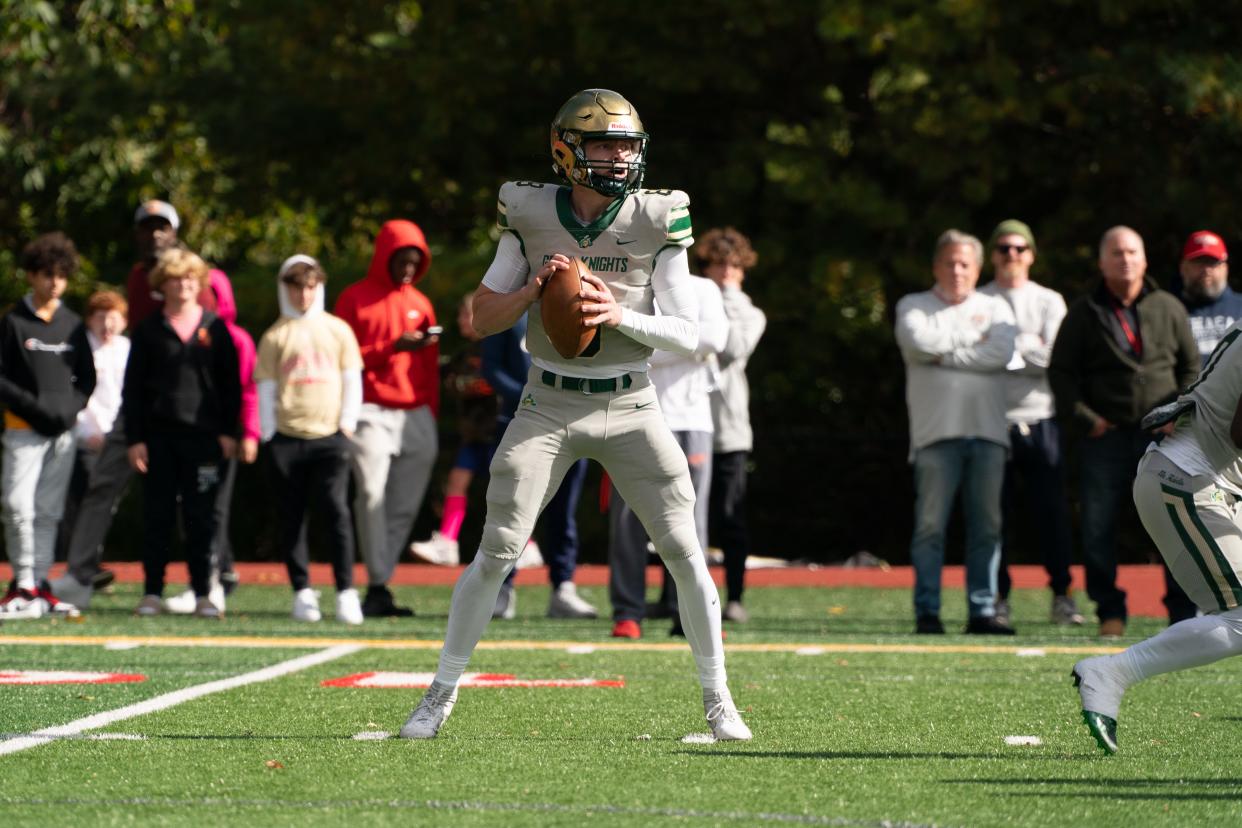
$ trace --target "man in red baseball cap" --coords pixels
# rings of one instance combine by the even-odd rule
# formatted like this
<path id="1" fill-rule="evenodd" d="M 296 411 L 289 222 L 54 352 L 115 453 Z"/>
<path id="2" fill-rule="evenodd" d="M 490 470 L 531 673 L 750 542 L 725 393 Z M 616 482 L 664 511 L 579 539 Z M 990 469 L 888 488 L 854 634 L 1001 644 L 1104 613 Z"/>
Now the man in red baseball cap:
<path id="1" fill-rule="evenodd" d="M 1229 287 L 1226 245 L 1220 236 L 1208 230 L 1201 230 L 1191 234 L 1184 245 L 1180 267 L 1182 282 L 1181 298 L 1187 309 L 1193 333 L 1204 363 L 1222 336 L 1242 315 L 1242 298 Z"/>

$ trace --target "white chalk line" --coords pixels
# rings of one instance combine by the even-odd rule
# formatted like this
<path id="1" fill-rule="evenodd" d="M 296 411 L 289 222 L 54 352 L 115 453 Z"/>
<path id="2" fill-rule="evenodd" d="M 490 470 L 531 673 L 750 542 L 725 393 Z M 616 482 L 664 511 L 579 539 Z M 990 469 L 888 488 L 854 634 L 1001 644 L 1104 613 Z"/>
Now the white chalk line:
<path id="1" fill-rule="evenodd" d="M 39 746 L 64 737 L 74 737 L 88 730 L 94 730 L 131 718 L 166 709 L 204 696 L 274 679 L 313 667 L 357 652 L 366 648 L 357 644 L 342 644 L 243 674 L 177 690 L 120 708 L 91 715 L 66 724 L 45 728 L 27 735 L 0 741 L 0 756 L 11 754 Z"/>

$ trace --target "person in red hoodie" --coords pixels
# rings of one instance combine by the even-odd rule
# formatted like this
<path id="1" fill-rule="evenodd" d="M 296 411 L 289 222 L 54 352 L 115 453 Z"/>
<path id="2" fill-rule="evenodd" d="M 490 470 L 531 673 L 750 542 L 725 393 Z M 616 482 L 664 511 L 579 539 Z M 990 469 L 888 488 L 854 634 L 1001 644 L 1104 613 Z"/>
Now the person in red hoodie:
<path id="1" fill-rule="evenodd" d="M 439 405 L 439 330 L 430 300 L 415 287 L 428 270 L 432 258 L 423 233 L 415 223 L 400 219 L 385 222 L 376 238 L 374 254 L 365 278 L 344 288 L 333 312 L 353 328 L 363 360 L 363 405 L 352 441 L 352 463 L 356 494 L 354 509 L 359 545 L 367 566 L 369 585 L 362 605 L 365 616 L 411 616 L 412 610 L 396 605 L 387 584 L 405 548 L 425 493 L 438 451 L 437 417 Z"/>

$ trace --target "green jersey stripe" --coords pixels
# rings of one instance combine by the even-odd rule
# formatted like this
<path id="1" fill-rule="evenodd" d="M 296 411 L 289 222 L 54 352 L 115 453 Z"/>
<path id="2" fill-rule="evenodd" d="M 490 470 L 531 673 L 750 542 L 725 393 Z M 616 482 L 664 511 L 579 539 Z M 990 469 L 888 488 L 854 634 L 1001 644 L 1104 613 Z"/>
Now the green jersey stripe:
<path id="1" fill-rule="evenodd" d="M 1191 494 L 1162 484 L 1162 490 L 1170 517 L 1185 547 L 1211 589 L 1221 611 L 1237 608 L 1242 601 L 1242 585 L 1229 562 L 1200 518 Z"/>

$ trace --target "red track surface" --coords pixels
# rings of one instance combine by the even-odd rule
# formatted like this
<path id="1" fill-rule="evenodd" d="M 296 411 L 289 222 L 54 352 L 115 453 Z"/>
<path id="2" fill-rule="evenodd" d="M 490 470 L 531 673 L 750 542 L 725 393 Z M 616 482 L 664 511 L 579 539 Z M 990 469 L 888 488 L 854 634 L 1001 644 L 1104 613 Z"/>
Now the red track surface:
<path id="1" fill-rule="evenodd" d="M 747 573 L 747 585 L 756 587 L 823 586 L 855 586 L 910 589 L 913 585 L 913 573 L 910 567 L 851 569 L 837 567 L 751 569 Z M 1162 567 L 1151 565 L 1124 565 L 1119 567 L 1118 585 L 1128 593 L 1128 611 L 1134 616 L 1164 617 L 1166 612 L 1161 600 L 1164 594 Z M 400 564 L 390 584 L 396 585 L 443 585 L 455 583 L 462 567 L 443 567 L 419 564 Z M 288 583 L 285 566 L 274 563 L 238 563 L 237 570 L 243 583 L 276 584 Z M 1047 587 L 1047 575 L 1040 566 L 1014 566 L 1009 568 L 1015 589 L 1042 589 Z M 587 587 L 607 584 L 608 568 L 602 565 L 583 565 L 577 571 L 576 582 Z M 136 562 L 106 562 L 121 582 L 142 582 L 142 565 Z M 519 572 L 516 583 L 520 585 L 539 585 L 547 582 L 547 568 L 539 567 Z M 1072 567 L 1073 590 L 1079 593 L 1080 606 L 1089 616 L 1091 607 L 1085 596 L 1084 575 L 1081 567 Z M 960 566 L 948 566 L 944 568 L 943 585 L 948 588 L 963 588 L 965 570 Z M 330 564 L 314 562 L 311 566 L 311 580 L 314 585 L 326 586 L 332 583 Z M 188 577 L 183 562 L 169 565 L 168 578 L 171 584 L 185 583 Z M 659 584 L 658 567 L 648 567 L 648 584 Z M 360 564 L 355 571 L 355 582 L 366 584 L 365 570 Z M 711 567 L 717 585 L 723 584 L 723 568 Z M 52 574 L 59 574 L 63 567 L 58 565 Z"/>

